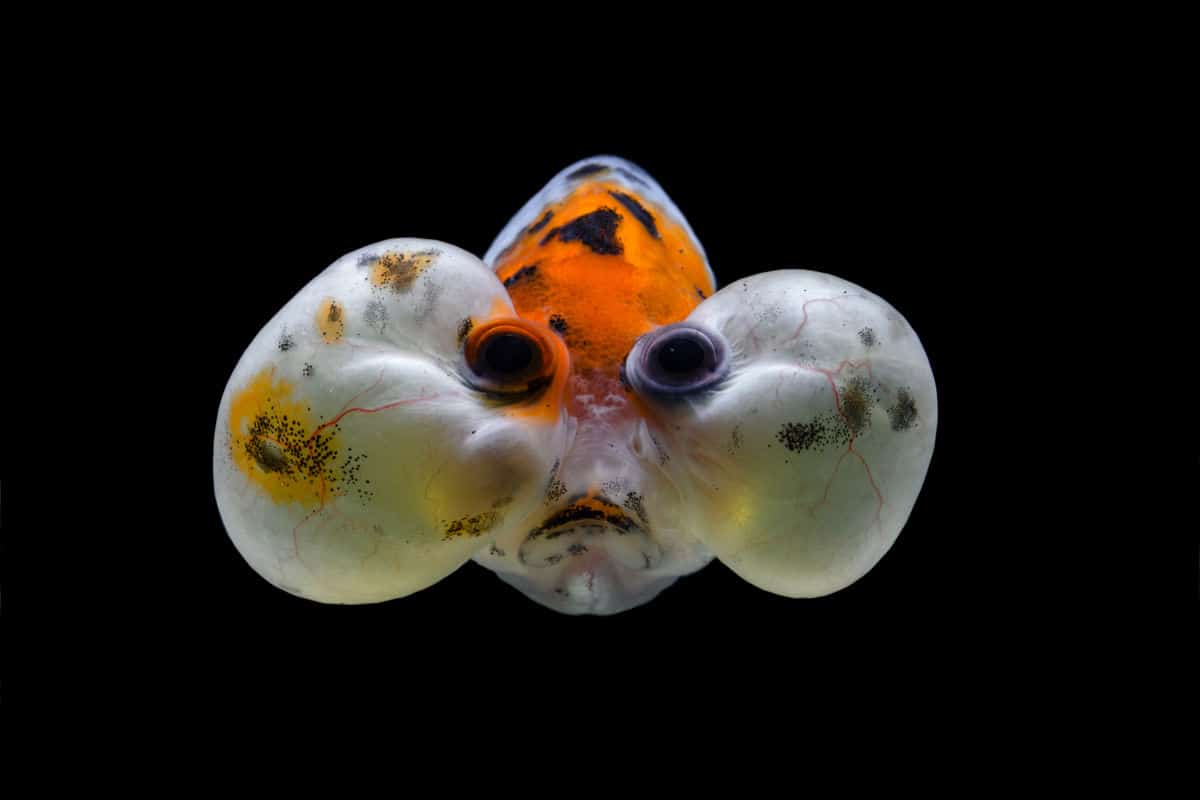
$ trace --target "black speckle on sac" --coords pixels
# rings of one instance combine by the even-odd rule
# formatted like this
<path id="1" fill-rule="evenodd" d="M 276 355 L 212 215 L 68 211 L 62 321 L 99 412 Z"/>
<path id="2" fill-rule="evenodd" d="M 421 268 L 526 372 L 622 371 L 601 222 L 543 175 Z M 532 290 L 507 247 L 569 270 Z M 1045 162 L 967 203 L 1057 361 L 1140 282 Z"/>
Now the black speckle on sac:
<path id="1" fill-rule="evenodd" d="M 465 516 L 446 524 L 443 531 L 443 540 L 450 540 L 464 536 L 476 537 L 481 535 L 495 526 L 502 518 L 496 511 L 486 511 L 479 514 Z"/>
<path id="2" fill-rule="evenodd" d="M 644 503 L 642 495 L 638 492 L 630 491 L 626 495 L 623 505 L 635 513 L 640 518 L 643 523 L 649 523 L 644 508 Z"/>
<path id="3" fill-rule="evenodd" d="M 550 230 L 542 240 L 540 244 L 544 245 L 556 237 L 563 242 L 579 241 L 594 252 L 603 255 L 620 255 L 623 251 L 623 246 L 615 236 L 621 217 L 615 210 L 608 208 L 601 208 L 579 217 L 565 225 Z"/>
<path id="4" fill-rule="evenodd" d="M 857 332 L 860 340 L 864 346 L 869 348 L 874 346 L 879 342 L 873 329 L 869 327 L 866 327 Z"/>
<path id="5" fill-rule="evenodd" d="M 609 167 L 603 164 L 595 163 L 589 163 L 581 166 L 567 175 L 566 178 L 569 180 L 576 180 L 591 175 L 602 173 L 608 171 Z"/>
<path id="6" fill-rule="evenodd" d="M 474 325 L 473 320 L 469 317 L 462 319 L 458 327 L 456 337 L 457 344 L 461 347 L 468 336 Z"/>
<path id="7" fill-rule="evenodd" d="M 788 450 L 795 452 L 811 449 L 823 449 L 829 440 L 828 430 L 821 418 L 809 423 L 784 423 L 776 435 L 777 440 L 781 442 Z"/>
<path id="8" fill-rule="evenodd" d="M 552 467 L 545 491 L 545 501 L 550 504 L 563 496 L 566 492 L 566 486 L 557 476 L 560 465 L 560 460 L 556 459 Z"/>
<path id="9" fill-rule="evenodd" d="M 734 427 L 731 432 L 728 450 L 729 454 L 732 455 L 742 446 L 743 440 L 739 424 Z"/>
<path id="10" fill-rule="evenodd" d="M 864 432 L 870 425 L 872 411 L 877 404 L 877 387 L 862 377 L 854 379 L 839 389 L 839 411 L 819 415 L 807 423 L 796 422 L 783 424 L 775 438 L 789 450 L 796 452 L 803 450 L 823 450 L 829 447 L 847 445 Z"/>
<path id="11" fill-rule="evenodd" d="M 568 327 L 565 318 L 560 314 L 553 314 L 549 320 L 549 324 L 552 329 L 561 334 L 565 334 Z"/>
<path id="12" fill-rule="evenodd" d="M 549 222 L 553 216 L 554 212 L 548 210 L 540 220 L 527 228 L 527 233 L 532 234 L 536 233 L 543 229 Z"/>
<path id="13" fill-rule="evenodd" d="M 490 548 L 489 553 L 494 556 L 502 557 L 506 556 L 506 552 L 493 543 Z"/>
<path id="14" fill-rule="evenodd" d="M 862 378 L 855 378 L 841 390 L 841 416 L 852 437 L 856 437 L 864 431 L 870 424 L 871 411 L 876 403 L 875 391 L 870 382 Z"/>
<path id="15" fill-rule="evenodd" d="M 611 191 L 608 193 L 616 199 L 643 225 L 653 238 L 660 240 L 661 236 L 657 229 L 654 217 L 640 203 L 635 197 L 619 192 Z"/>
<path id="16" fill-rule="evenodd" d="M 588 548 L 584 545 L 580 543 L 573 543 L 567 547 L 567 554 L 574 556 L 580 555 L 588 552 Z"/>
<path id="17" fill-rule="evenodd" d="M 909 430 L 916 425 L 917 410 L 908 388 L 900 388 L 897 393 L 896 404 L 887 409 L 892 430 L 898 432 Z"/>
<path id="18" fill-rule="evenodd" d="M 286 352 L 296 345 L 294 339 L 289 333 L 283 332 L 278 341 L 277 346 L 280 351 Z"/>
<path id="19" fill-rule="evenodd" d="M 365 308 L 363 318 L 365 323 L 370 327 L 379 329 L 381 334 L 388 320 L 388 313 L 386 305 L 378 299 L 370 301 Z"/>
<path id="20" fill-rule="evenodd" d="M 310 363 L 306 363 L 302 370 L 302 375 L 305 377 L 311 377 L 314 373 L 314 366 Z"/>
<path id="21" fill-rule="evenodd" d="M 503 285 L 508 288 L 520 281 L 525 280 L 530 280 L 534 278 L 537 272 L 537 263 L 531 265 L 523 266 L 503 281 Z"/>

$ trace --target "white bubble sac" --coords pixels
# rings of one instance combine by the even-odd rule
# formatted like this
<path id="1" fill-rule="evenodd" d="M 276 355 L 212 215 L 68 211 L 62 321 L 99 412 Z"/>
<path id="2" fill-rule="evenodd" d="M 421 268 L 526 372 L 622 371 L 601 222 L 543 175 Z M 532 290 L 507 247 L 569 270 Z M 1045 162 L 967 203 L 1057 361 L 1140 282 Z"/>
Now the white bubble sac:
<path id="1" fill-rule="evenodd" d="M 271 583 L 294 594 L 325 602 L 362 603 L 401 597 L 431 585 L 459 567 L 486 542 L 525 516 L 541 500 L 541 484 L 550 468 L 562 429 L 559 421 L 517 415 L 501 408 L 462 380 L 462 339 L 473 326 L 514 313 L 500 281 L 477 258 L 449 244 L 421 239 L 393 239 L 362 248 L 339 259 L 304 288 L 267 323 L 245 352 L 225 387 L 216 422 L 214 480 L 219 510 L 229 535 L 250 566 Z"/>
<path id="2" fill-rule="evenodd" d="M 763 589 L 791 597 L 815 597 L 839 590 L 866 574 L 892 546 L 913 508 L 931 459 L 937 424 L 937 397 L 931 366 L 916 334 L 898 311 L 869 291 L 831 275 L 803 270 L 778 270 L 736 281 L 700 304 L 687 319 L 722 334 L 734 354 L 730 373 L 718 388 L 692 399 L 662 404 L 675 478 L 684 489 L 691 528 L 718 558 L 746 580 Z"/>

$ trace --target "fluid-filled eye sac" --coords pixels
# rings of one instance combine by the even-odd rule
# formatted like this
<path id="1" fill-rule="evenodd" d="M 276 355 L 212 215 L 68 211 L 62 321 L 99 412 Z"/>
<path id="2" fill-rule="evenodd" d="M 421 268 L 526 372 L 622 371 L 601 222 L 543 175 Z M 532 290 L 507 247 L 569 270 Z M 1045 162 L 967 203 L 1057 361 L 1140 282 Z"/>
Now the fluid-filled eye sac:
<path id="1" fill-rule="evenodd" d="M 481 390 L 504 393 L 521 393 L 535 390 L 547 384 L 557 368 L 555 348 L 548 339 L 549 333 L 524 320 L 518 319 L 506 319 L 487 324 L 475 330 L 466 341 L 464 355 L 472 383 Z"/>
<path id="2" fill-rule="evenodd" d="M 646 334 L 637 341 L 625 362 L 625 377 L 637 392 L 667 396 L 676 396 L 712 388 L 729 373 L 729 348 L 722 335 L 708 328 L 688 321 L 665 326 Z"/>

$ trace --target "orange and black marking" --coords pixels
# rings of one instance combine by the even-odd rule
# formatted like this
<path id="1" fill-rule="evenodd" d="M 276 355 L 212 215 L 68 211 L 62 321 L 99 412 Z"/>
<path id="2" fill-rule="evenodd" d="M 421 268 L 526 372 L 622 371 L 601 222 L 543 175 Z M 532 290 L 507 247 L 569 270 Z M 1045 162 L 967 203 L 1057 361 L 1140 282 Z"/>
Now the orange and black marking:
<path id="1" fill-rule="evenodd" d="M 626 184 L 607 179 L 608 167 L 587 164 L 570 177 L 583 178 L 564 199 L 548 205 L 501 254 L 494 266 L 520 317 L 552 327 L 566 341 L 574 374 L 602 373 L 616 380 L 620 364 L 639 336 L 656 327 L 681 320 L 704 298 L 714 291 L 705 259 L 684 226 Z"/>

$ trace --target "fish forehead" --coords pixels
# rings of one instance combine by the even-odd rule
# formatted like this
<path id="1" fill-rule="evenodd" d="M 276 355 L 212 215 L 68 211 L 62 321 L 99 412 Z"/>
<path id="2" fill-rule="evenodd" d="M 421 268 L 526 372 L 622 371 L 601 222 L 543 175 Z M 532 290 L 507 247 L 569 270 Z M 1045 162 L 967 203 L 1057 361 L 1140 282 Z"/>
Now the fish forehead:
<path id="1" fill-rule="evenodd" d="M 609 156 L 582 161 L 559 174 L 515 217 L 485 257 L 505 285 L 518 316 L 550 326 L 563 337 L 571 354 L 572 372 L 578 376 L 602 373 L 613 380 L 636 339 L 651 329 L 684 319 L 701 300 L 713 293 L 715 283 L 704 252 L 682 215 L 658 185 L 636 166 Z"/>

